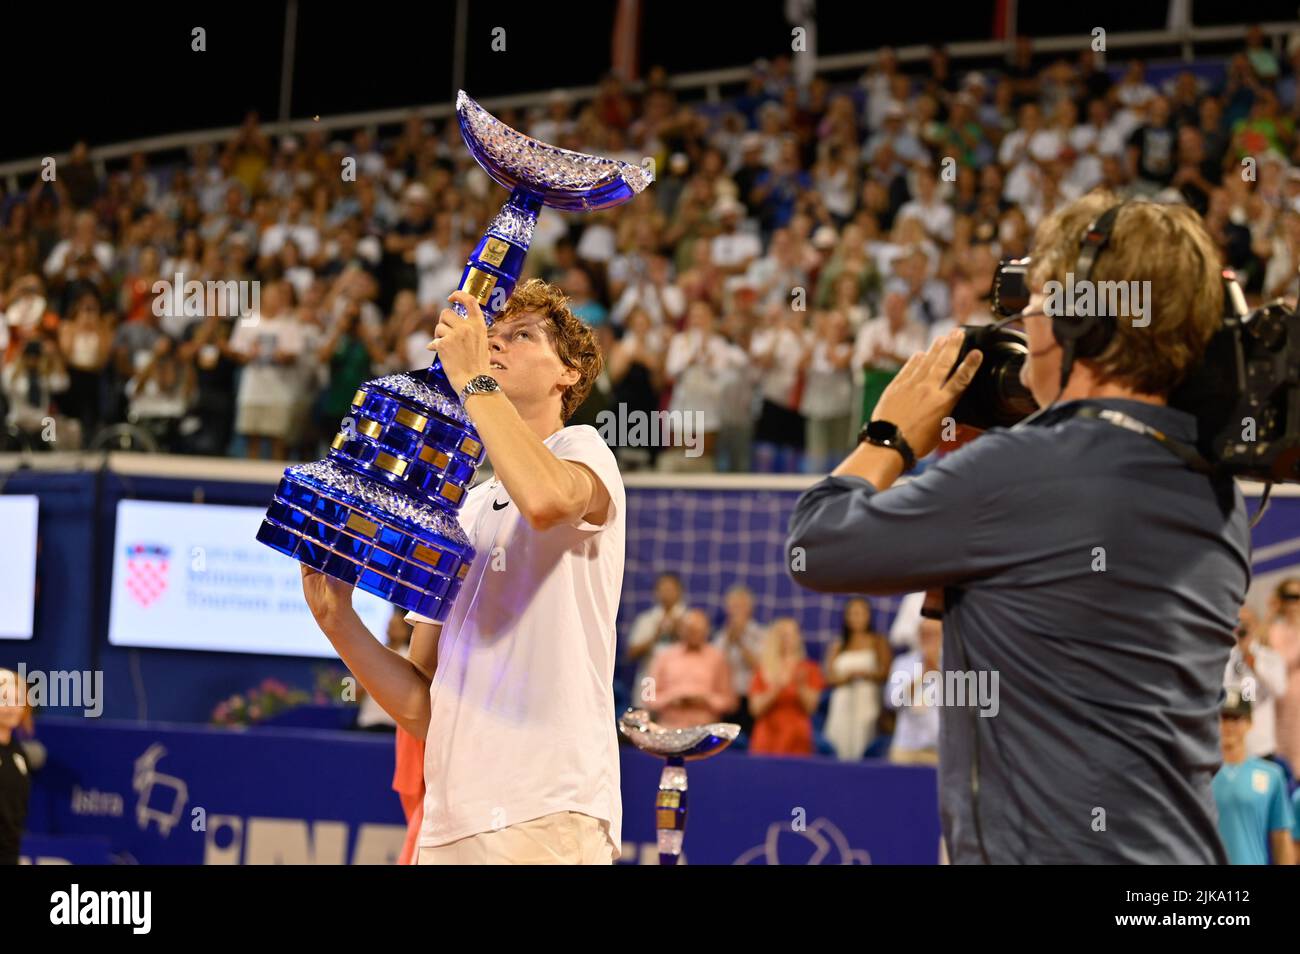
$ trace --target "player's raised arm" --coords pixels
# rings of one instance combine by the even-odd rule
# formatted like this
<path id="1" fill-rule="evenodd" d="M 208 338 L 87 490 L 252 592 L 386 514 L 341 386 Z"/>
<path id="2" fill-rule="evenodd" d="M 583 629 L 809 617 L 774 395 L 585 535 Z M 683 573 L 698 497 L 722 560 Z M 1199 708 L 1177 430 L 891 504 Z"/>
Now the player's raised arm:
<path id="1" fill-rule="evenodd" d="M 438 624 L 418 624 L 412 638 L 410 660 L 388 649 L 364 625 L 352 605 L 352 586 L 304 565 L 302 571 L 304 594 L 314 618 L 345 664 L 379 705 L 404 729 L 417 738 L 424 739 L 428 732 L 430 716 L 429 688 L 436 663 Z"/>

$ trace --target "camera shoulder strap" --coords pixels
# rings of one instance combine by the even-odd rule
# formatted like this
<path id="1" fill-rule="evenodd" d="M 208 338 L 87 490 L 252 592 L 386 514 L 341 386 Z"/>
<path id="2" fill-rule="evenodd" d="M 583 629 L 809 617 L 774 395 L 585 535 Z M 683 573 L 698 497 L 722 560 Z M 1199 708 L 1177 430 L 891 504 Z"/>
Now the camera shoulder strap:
<path id="1" fill-rule="evenodd" d="M 1170 437 L 1163 432 L 1121 411 L 1090 405 L 1085 405 L 1078 410 L 1074 416 L 1102 421 L 1151 438 L 1194 470 L 1213 477 L 1215 471 L 1208 461 L 1193 447 Z"/>

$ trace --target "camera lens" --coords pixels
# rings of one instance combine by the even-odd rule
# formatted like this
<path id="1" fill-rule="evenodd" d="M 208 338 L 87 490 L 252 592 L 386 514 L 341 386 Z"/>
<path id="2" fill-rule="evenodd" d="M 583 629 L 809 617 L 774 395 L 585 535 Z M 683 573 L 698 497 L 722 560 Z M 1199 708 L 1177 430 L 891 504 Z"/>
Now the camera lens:
<path id="1" fill-rule="evenodd" d="M 1028 354 L 1027 340 L 1022 333 L 1004 328 L 963 326 L 964 338 L 962 347 L 954 366 L 953 371 L 973 348 L 983 353 L 983 360 L 972 381 L 954 409 L 953 416 L 957 423 L 983 430 L 995 426 L 1010 427 L 1038 409 L 1037 404 L 1029 390 L 1020 381 L 1020 372 Z"/>

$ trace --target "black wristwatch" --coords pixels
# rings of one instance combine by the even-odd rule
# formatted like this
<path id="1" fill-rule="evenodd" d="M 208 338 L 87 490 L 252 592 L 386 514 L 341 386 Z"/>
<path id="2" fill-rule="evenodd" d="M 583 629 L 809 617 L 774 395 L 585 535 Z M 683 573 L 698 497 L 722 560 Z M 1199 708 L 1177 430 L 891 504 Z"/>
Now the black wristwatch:
<path id="1" fill-rule="evenodd" d="M 904 464 L 903 473 L 909 472 L 914 468 L 916 460 L 912 450 L 895 424 L 882 420 L 871 420 L 863 426 L 859 434 L 859 443 L 865 442 L 878 446 L 894 449 L 903 457 Z"/>

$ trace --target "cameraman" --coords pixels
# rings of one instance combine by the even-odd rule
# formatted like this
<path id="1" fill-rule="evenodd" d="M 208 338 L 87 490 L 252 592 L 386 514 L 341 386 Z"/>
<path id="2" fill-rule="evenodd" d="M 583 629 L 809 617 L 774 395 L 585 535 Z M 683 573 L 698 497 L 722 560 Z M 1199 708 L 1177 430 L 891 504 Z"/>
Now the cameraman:
<path id="1" fill-rule="evenodd" d="M 954 690 L 943 695 L 940 741 L 940 802 L 945 841 L 955 863 L 1225 863 L 1216 827 L 1211 782 L 1220 760 L 1217 722 L 1222 678 L 1250 573 L 1245 505 L 1234 485 L 1198 473 L 1159 440 L 1195 442 L 1196 419 L 1167 405 L 1167 397 L 1201 359 L 1223 312 L 1217 249 L 1190 209 L 1137 201 L 1123 204 L 1088 277 L 1093 282 L 1137 279 L 1151 283 L 1143 321 L 1118 316 L 1109 342 L 1093 357 L 1067 362 L 1044 309 L 1043 284 L 1077 271 L 1084 234 L 1118 200 L 1095 192 L 1063 208 L 1039 225 L 1030 277 L 1031 302 L 1022 315 L 1030 351 L 1020 377 L 1044 411 L 1026 426 L 992 430 L 897 488 L 907 454 L 872 442 L 889 439 L 883 423 L 827 478 L 801 496 L 790 524 L 791 577 L 815 591 L 878 594 L 942 587 L 945 599 L 942 654 L 946 689 L 957 673 L 997 675 L 998 704 L 978 709 Z M 981 362 L 975 350 L 947 382 L 961 345 L 960 330 L 910 359 L 875 407 L 874 420 L 895 425 L 917 459 L 934 450 L 944 421 Z M 1087 416 L 1100 409 L 1122 413 L 1114 422 Z"/>

